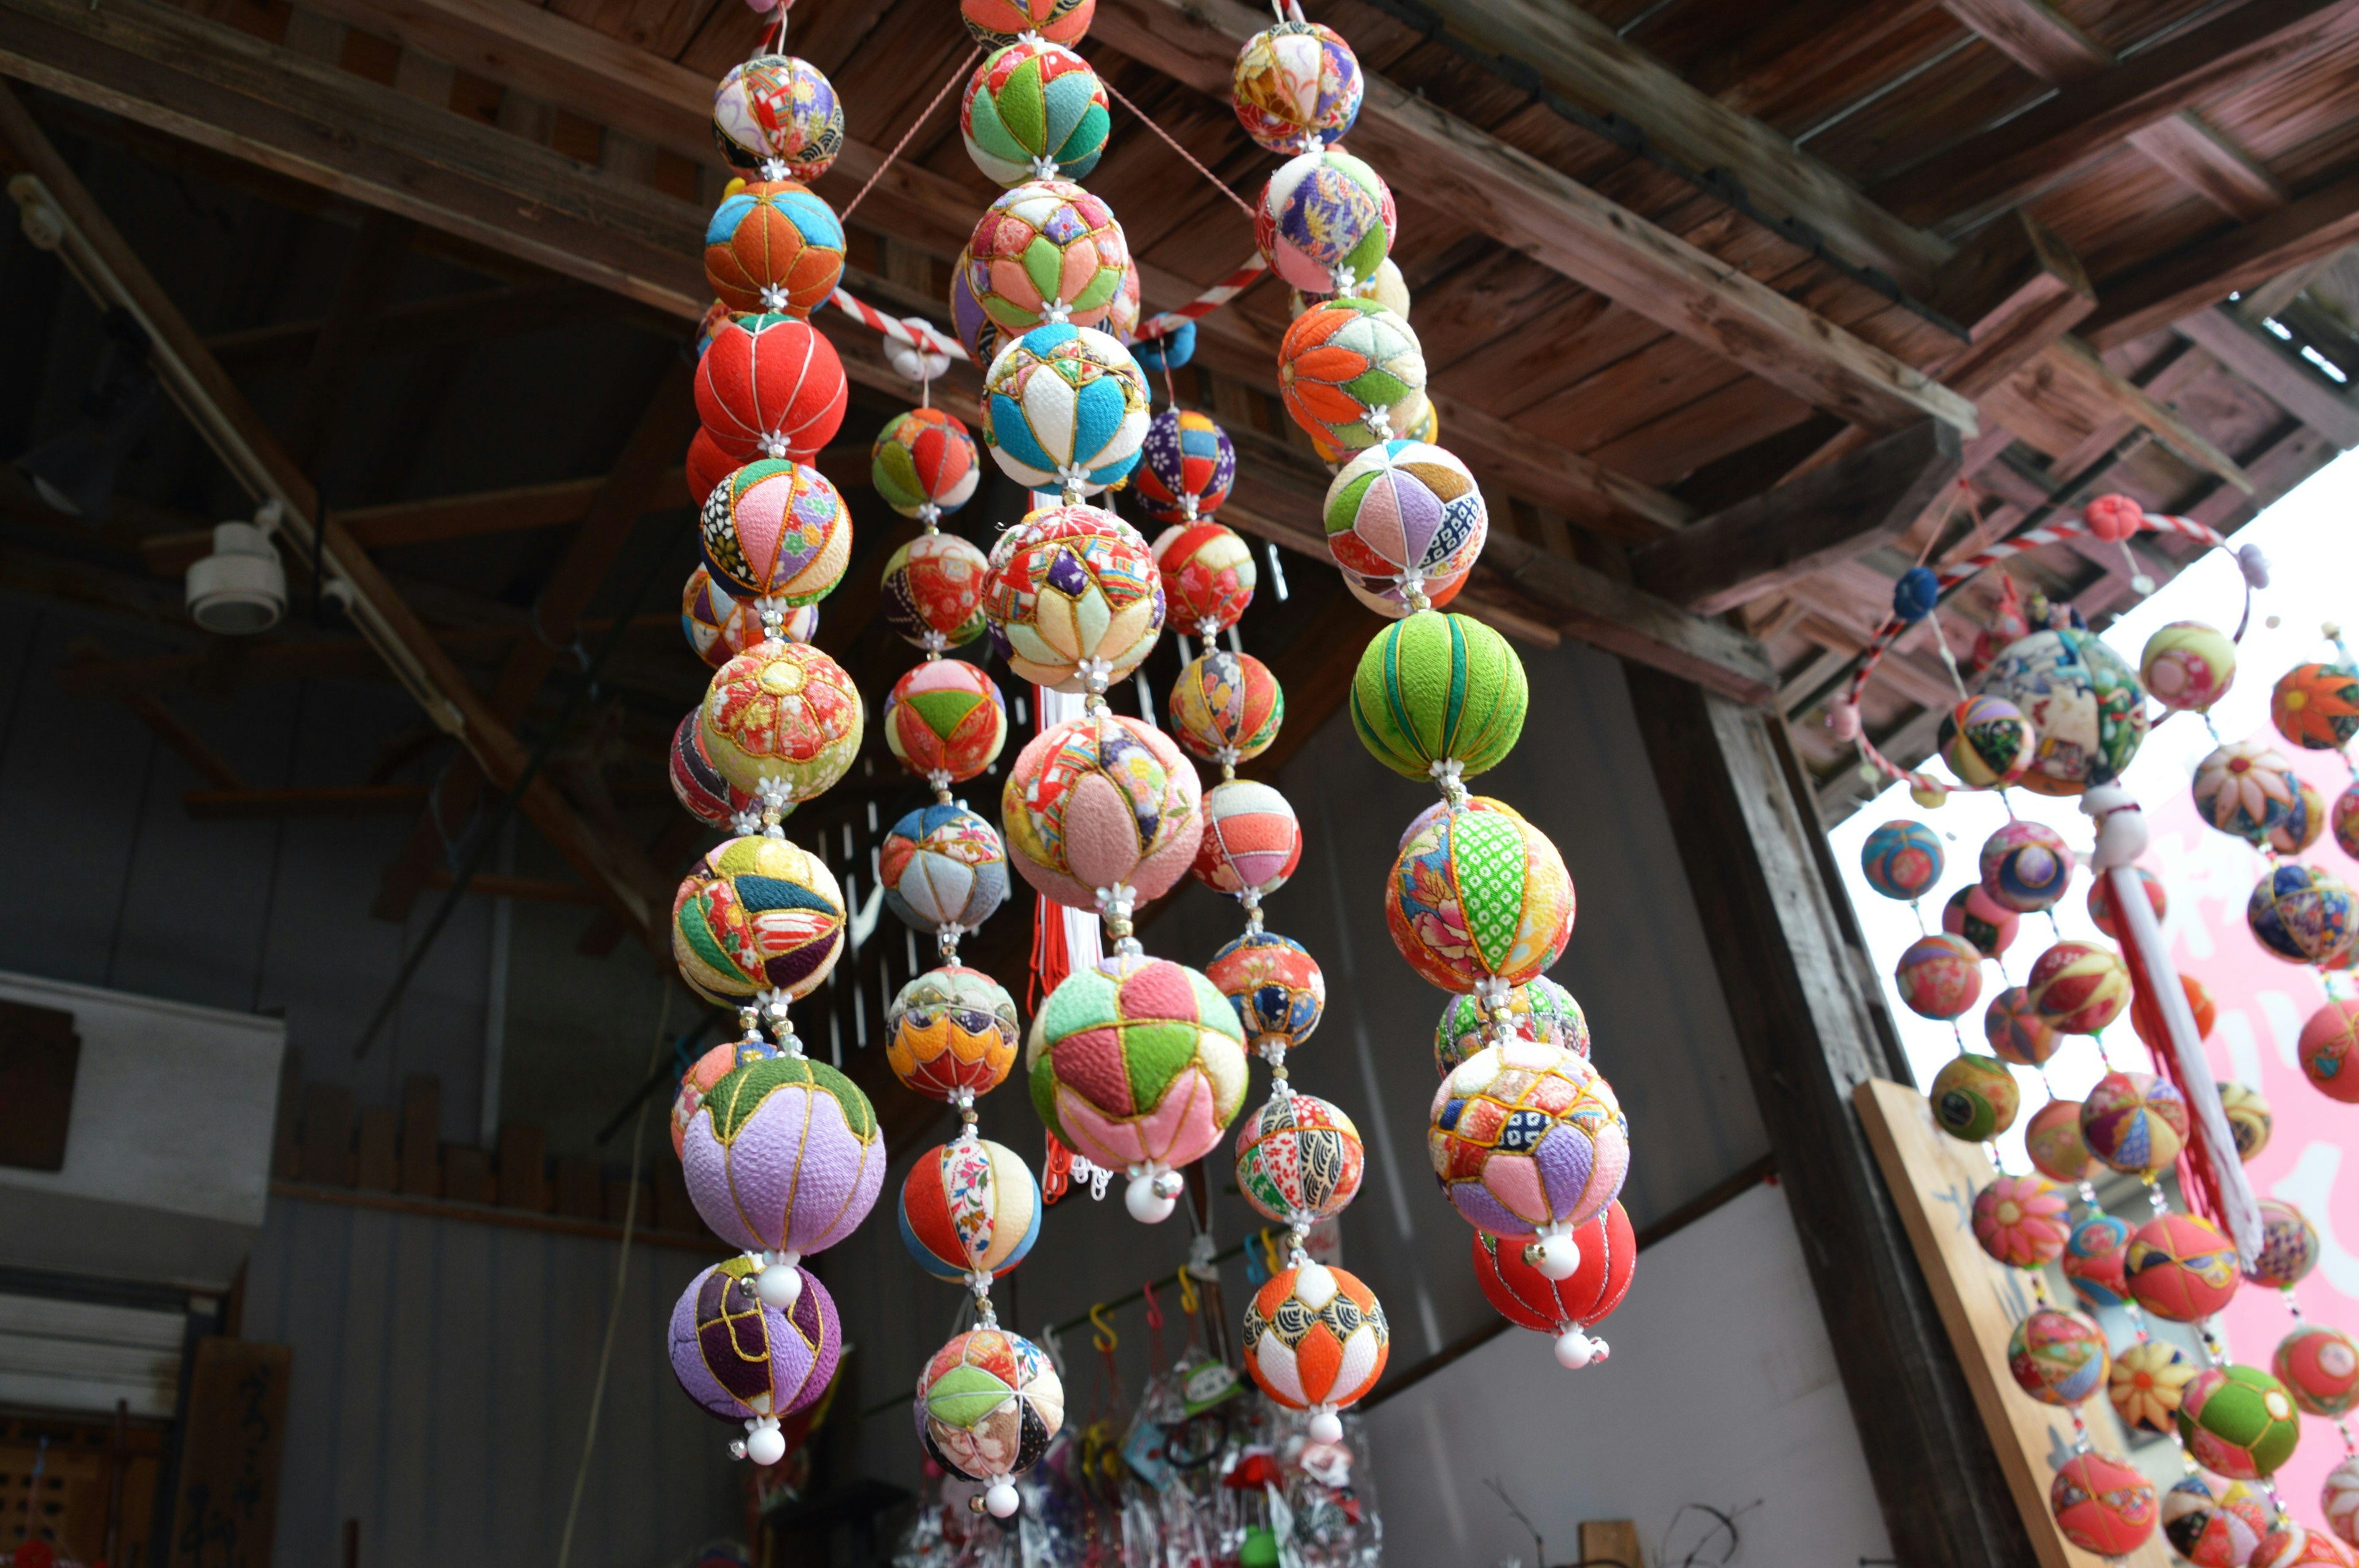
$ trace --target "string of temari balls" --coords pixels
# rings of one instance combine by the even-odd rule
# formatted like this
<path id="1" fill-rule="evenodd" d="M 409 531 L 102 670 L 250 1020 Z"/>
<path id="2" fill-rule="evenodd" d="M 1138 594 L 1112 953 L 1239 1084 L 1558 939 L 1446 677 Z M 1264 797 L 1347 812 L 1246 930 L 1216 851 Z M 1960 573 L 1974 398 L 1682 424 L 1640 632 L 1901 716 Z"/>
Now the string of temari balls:
<path id="1" fill-rule="evenodd" d="M 840 1070 L 805 1056 L 788 1009 L 830 976 L 845 944 L 845 901 L 825 863 L 785 837 L 780 819 L 840 780 L 859 749 L 864 728 L 863 702 L 845 670 L 812 643 L 819 601 L 839 583 L 850 557 L 852 522 L 841 494 L 810 463 L 842 422 L 848 392 L 839 358 L 807 317 L 832 291 L 843 263 L 843 231 L 834 213 L 809 189 L 842 146 L 842 117 L 831 83 L 805 60 L 765 52 L 733 69 L 717 86 L 712 124 L 721 150 L 740 171 L 709 224 L 704 261 L 717 300 L 701 335 L 695 390 L 701 422 L 686 460 L 703 558 L 683 594 L 683 625 L 692 647 L 715 669 L 704 701 L 675 731 L 670 771 L 675 791 L 692 816 L 734 834 L 702 858 L 679 886 L 672 910 L 672 946 L 683 981 L 709 1001 L 738 1009 L 743 1035 L 690 1065 L 672 1110 L 672 1135 L 691 1197 L 708 1227 L 744 1251 L 692 1280 L 671 1314 L 669 1352 L 679 1384 L 705 1410 L 745 1427 L 732 1451 L 766 1465 L 778 1461 L 831 1383 L 843 1344 L 836 1306 L 800 1260 L 842 1239 L 864 1219 L 880 1191 L 887 1160 L 874 1108 Z"/>

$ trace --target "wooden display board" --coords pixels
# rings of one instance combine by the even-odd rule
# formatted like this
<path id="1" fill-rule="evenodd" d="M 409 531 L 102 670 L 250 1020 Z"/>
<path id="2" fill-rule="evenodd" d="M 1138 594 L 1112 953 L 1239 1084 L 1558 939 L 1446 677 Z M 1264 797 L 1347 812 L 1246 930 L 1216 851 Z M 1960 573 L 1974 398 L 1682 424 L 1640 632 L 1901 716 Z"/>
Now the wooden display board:
<path id="1" fill-rule="evenodd" d="M 190 1385 L 168 1559 L 169 1568 L 269 1568 L 272 1559 L 292 1354 L 288 1346 L 210 1337 L 199 1341 Z"/>
<path id="2" fill-rule="evenodd" d="M 2032 1400 L 2017 1388 L 2006 1368 L 2008 1342 L 2016 1323 L 2033 1308 L 2033 1296 L 2023 1274 L 1992 1260 L 1974 1239 L 1970 1224 L 1973 1196 L 1997 1173 L 1982 1150 L 1940 1131 L 1922 1093 L 1880 1078 L 1859 1083 L 1853 1097 L 2025 1524 L 2044 1568 L 2102 1568 L 2114 1560 L 2139 1568 L 2168 1568 L 2171 1561 L 2158 1530 L 2136 1553 L 2111 1561 L 2072 1546 L 2063 1538 L 2048 1507 L 2055 1470 L 2072 1453 L 2073 1431 L 2067 1412 Z M 2095 1447 L 2110 1424 L 2094 1410 L 2086 1413 Z"/>

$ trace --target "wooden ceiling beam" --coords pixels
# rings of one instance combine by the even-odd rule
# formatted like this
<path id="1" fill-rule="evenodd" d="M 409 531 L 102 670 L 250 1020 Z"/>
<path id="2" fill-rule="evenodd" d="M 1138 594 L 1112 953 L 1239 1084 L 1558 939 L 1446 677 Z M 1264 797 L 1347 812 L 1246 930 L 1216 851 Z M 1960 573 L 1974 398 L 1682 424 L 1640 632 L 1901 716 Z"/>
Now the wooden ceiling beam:
<path id="1" fill-rule="evenodd" d="M 2216 307 L 2178 319 L 2175 329 L 2294 416 L 2328 437 L 2341 449 L 2359 447 L 2359 400 L 2332 385 L 2234 308 Z"/>
<path id="2" fill-rule="evenodd" d="M 2100 306 L 2088 325 L 2087 337 L 2100 348 L 2113 347 L 2176 322 L 2285 272 L 2339 251 L 2359 240 L 2359 168 L 2336 175 L 2270 214 L 2152 260 L 2100 283 Z"/>
<path id="3" fill-rule="evenodd" d="M 412 815 L 425 803 L 426 788 L 417 784 L 277 789 L 221 789 L 185 792 L 181 800 L 190 817 L 199 821 L 240 821 L 310 819 L 348 819 L 370 816 Z"/>
<path id="4" fill-rule="evenodd" d="M 371 355 L 476 344 L 501 338 L 610 318 L 627 309 L 630 302 L 615 293 L 571 279 L 553 278 L 541 283 L 497 287 L 435 298 L 392 305 L 382 310 L 364 350 Z M 234 375 L 301 369 L 325 322 L 315 317 L 219 334 L 206 340 L 208 348 Z"/>

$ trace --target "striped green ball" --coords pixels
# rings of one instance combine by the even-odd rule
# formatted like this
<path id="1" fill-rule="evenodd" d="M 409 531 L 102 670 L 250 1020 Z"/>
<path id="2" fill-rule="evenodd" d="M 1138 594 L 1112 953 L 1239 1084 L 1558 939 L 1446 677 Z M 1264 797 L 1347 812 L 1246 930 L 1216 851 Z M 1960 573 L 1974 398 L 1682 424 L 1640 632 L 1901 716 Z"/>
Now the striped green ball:
<path id="1" fill-rule="evenodd" d="M 1426 610 L 1392 623 L 1373 641 L 1361 657 L 1351 691 L 1351 716 L 1362 741 L 1379 761 L 1408 778 L 1429 778 L 1436 761 L 1453 760 L 1468 778 L 1494 766 L 1506 756 L 1519 737 L 1527 705 L 1527 677 L 1516 653 L 1496 631 L 1467 616 Z"/>

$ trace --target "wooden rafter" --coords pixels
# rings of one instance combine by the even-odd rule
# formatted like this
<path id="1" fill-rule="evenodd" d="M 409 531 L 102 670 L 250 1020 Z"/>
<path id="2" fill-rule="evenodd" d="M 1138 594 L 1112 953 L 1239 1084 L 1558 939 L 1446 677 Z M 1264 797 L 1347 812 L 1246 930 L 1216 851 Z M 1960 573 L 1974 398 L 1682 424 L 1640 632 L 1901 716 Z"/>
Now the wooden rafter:
<path id="1" fill-rule="evenodd" d="M 2196 343 L 2290 414 L 2327 436 L 2339 449 L 2359 448 L 2359 399 L 2331 384 L 2258 327 L 2235 311 L 2216 307 L 2181 319 L 2174 324 L 2179 333 Z"/>
<path id="2" fill-rule="evenodd" d="M 2103 281 L 2099 308 L 2091 320 L 2087 336 L 2101 348 L 2131 341 L 2285 272 L 2339 251 L 2359 240 L 2359 170 L 2343 172 L 2257 221 L 2227 231 Z"/>

